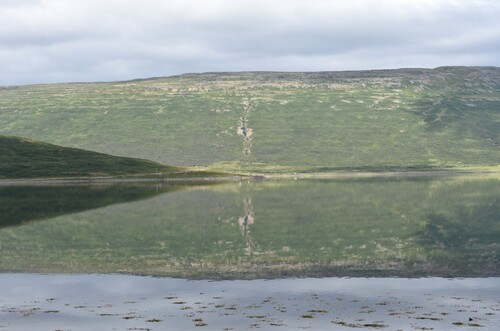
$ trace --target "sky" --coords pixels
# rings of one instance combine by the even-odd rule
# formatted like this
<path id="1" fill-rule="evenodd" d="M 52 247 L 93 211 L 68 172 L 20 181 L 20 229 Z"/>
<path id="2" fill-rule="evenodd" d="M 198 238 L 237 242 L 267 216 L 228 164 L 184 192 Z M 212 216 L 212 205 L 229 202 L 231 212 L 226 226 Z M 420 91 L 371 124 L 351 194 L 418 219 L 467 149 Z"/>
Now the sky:
<path id="1" fill-rule="evenodd" d="M 85 82 L 123 80 L 200 72 L 227 71 L 329 71 L 419 67 L 428 68 L 450 65 L 500 66 L 500 1 L 496 0 L 0 0 L 0 85 L 10 85 L 80 81 Z"/>

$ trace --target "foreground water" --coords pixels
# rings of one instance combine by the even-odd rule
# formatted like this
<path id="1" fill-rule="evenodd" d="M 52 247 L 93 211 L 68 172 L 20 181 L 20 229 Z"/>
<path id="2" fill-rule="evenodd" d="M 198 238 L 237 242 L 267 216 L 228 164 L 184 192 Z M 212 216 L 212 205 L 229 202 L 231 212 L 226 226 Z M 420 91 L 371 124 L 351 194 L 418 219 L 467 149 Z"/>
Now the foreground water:
<path id="1" fill-rule="evenodd" d="M 500 323 L 500 267 L 497 259 L 500 249 L 500 180 L 495 176 L 468 177 L 274 181 L 222 183 L 185 183 L 145 185 L 0 186 L 0 271 L 0 330 L 182 330 L 203 328 L 209 330 L 272 329 L 346 330 L 356 328 L 399 330 L 495 330 Z M 160 278 L 130 276 L 129 274 L 156 276 Z"/>
<path id="2" fill-rule="evenodd" d="M 341 278 L 234 281 L 189 281 L 178 279 L 109 275 L 42 275 L 13 274 L 0 276 L 0 330 L 226 330 L 247 330 L 251 329 L 270 330 L 343 330 L 366 329 L 402 330 L 497 330 L 500 323 L 500 278 L 472 279 L 451 279 L 434 278 L 412 279 L 379 278 L 375 279 L 356 278 L 350 279 Z"/>

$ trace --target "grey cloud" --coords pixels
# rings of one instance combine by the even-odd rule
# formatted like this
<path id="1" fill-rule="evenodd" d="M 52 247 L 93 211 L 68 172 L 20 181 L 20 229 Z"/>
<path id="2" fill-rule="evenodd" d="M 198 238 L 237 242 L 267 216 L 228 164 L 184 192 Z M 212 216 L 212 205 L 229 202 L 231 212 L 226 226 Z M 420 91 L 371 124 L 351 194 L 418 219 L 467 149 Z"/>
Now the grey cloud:
<path id="1" fill-rule="evenodd" d="M 442 0 L 384 0 L 378 1 L 360 0 L 353 2 L 325 0 L 244 0 L 240 1 L 222 0 L 197 1 L 193 0 L 144 0 L 140 2 L 131 0 L 74 0 L 3 1 L 0 6 L 0 84 L 16 84 L 46 82 L 111 80 L 177 74 L 185 72 L 243 70 L 334 70 L 409 67 L 430 67 L 440 65 L 500 65 L 500 4 L 496 1 Z"/>

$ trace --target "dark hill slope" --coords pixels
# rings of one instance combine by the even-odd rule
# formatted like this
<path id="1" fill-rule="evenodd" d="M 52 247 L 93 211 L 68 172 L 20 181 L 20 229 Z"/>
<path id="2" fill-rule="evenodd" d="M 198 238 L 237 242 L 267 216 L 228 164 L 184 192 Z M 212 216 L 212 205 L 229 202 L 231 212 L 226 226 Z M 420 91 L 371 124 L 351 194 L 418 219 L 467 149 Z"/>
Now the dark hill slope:
<path id="1" fill-rule="evenodd" d="M 67 148 L 21 138 L 0 136 L 0 178 L 31 178 L 66 177 L 110 176 L 153 173 L 159 171 L 166 172 L 179 171 L 178 167 L 169 167 L 150 161 L 131 158 L 118 157 L 74 148 Z"/>
<path id="2" fill-rule="evenodd" d="M 282 73 L 266 72 L 189 74 L 172 77 L 109 83 L 63 84 L 6 87 L 0 90 L 0 133 L 29 137 L 62 145 L 83 148 L 118 155 L 138 157 L 175 165 L 210 165 L 233 171 L 239 169 L 301 171 L 342 168 L 373 169 L 400 169 L 457 166 L 488 166 L 500 164 L 500 69 L 495 67 L 444 67 L 433 69 L 417 69 L 300 73 Z"/>

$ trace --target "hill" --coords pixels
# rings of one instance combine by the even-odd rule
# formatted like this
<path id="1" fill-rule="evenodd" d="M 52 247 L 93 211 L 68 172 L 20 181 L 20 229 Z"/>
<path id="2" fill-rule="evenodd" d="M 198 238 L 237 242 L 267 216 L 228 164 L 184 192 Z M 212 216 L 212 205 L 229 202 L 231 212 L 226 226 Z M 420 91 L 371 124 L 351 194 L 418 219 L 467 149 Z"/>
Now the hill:
<path id="1" fill-rule="evenodd" d="M 0 134 L 28 137 L 64 146 L 83 148 L 109 154 L 136 157 L 178 166 L 200 165 L 231 171 L 325 171 L 338 169 L 395 170 L 474 166 L 495 166 L 500 164 L 500 67 L 444 67 L 433 69 L 408 69 L 338 72 L 288 73 L 262 72 L 188 74 L 171 77 L 108 83 L 61 84 L 0 87 Z"/>
<path id="2" fill-rule="evenodd" d="M 150 161 L 138 159 L 113 156 L 79 149 L 62 147 L 36 141 L 14 137 L 0 136 L 0 178 L 31 178 L 109 176 L 156 173 L 158 172 L 169 173 L 182 171 L 180 167 L 169 167 Z"/>

